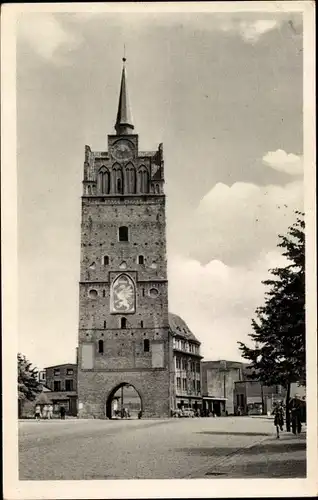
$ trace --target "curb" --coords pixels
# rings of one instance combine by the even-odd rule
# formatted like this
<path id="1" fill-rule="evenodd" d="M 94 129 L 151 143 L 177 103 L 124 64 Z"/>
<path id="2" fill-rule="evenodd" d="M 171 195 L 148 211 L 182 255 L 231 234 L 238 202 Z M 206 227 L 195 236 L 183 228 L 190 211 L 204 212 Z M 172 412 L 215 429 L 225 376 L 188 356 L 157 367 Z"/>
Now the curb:
<path id="1" fill-rule="evenodd" d="M 225 456 L 221 460 L 217 461 L 217 460 L 213 461 L 209 466 L 209 468 L 205 469 L 201 468 L 196 470 L 196 472 L 190 474 L 182 477 L 183 478 L 196 479 L 200 479 L 206 476 L 209 471 L 214 467 L 218 469 L 219 468 L 221 469 L 224 464 L 229 461 L 229 468 L 231 469 L 235 468 L 236 464 L 231 464 L 231 460 L 240 456 L 244 450 L 249 449 L 260 446 L 264 443 L 269 442 L 273 440 L 276 442 L 276 437 L 270 434 L 258 441 L 247 445 L 237 449 L 236 451 L 232 452 Z M 306 431 L 301 433 L 306 441 L 307 435 Z M 293 433 L 287 433 L 288 437 Z M 282 443 L 285 441 L 284 439 L 279 442 Z M 197 476 L 198 472 L 200 475 L 200 477 Z"/>
<path id="2" fill-rule="evenodd" d="M 210 469 L 215 466 L 219 467 L 220 466 L 224 465 L 224 463 L 233 457 L 239 456 L 242 451 L 259 445 L 265 441 L 270 439 L 271 435 L 270 434 L 256 442 L 247 444 L 246 446 L 243 446 L 234 451 L 230 452 L 221 459 L 220 460 L 216 459 L 205 469 L 201 468 L 190 474 L 181 477 L 181 479 L 199 479 L 203 478 Z M 197 473 L 200 473 L 200 477 L 198 477 Z"/>

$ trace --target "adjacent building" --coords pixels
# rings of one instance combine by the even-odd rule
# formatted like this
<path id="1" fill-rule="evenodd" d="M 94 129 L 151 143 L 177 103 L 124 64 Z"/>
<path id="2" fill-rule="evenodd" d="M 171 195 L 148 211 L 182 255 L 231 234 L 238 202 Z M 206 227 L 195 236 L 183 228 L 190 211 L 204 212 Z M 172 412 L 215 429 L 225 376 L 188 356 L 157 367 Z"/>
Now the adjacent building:
<path id="1" fill-rule="evenodd" d="M 69 363 L 49 367 L 48 367 L 43 370 L 44 374 L 46 374 L 41 377 L 45 380 L 44 389 L 45 394 L 48 400 L 53 404 L 54 412 L 57 413 L 60 407 L 64 406 L 66 410 L 66 414 L 73 416 L 77 415 L 77 365 Z"/>
<path id="2" fill-rule="evenodd" d="M 202 379 L 202 386 L 203 408 L 205 415 L 212 414 L 219 416 L 235 414 L 236 412 L 234 392 L 235 384 L 236 382 L 244 379 L 244 367 L 248 365 L 239 362 L 223 360 L 218 360 L 216 361 L 204 361 L 201 363 Z"/>
<path id="3" fill-rule="evenodd" d="M 234 389 L 235 413 L 250 415 L 271 413 L 275 402 L 280 401 L 284 401 L 286 397 L 286 391 L 281 385 L 265 386 L 256 380 L 246 380 L 236 381 Z"/>
<path id="4" fill-rule="evenodd" d="M 202 408 L 201 381 L 201 361 L 202 357 L 200 353 L 200 343 L 190 330 L 185 322 L 177 315 L 170 313 L 169 318 L 170 331 L 173 341 L 173 359 L 172 363 L 173 379 L 174 382 L 171 393 L 172 393 L 171 408 L 173 410 L 184 408 L 190 408 L 200 412 Z"/>

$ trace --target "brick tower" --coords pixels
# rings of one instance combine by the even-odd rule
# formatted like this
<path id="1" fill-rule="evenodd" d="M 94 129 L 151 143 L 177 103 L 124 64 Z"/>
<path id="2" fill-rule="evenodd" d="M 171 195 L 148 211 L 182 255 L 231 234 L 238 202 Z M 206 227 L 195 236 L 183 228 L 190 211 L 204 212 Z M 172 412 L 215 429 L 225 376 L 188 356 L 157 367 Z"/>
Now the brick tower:
<path id="1" fill-rule="evenodd" d="M 108 152 L 93 152 L 88 145 L 85 149 L 81 226 L 81 263 L 79 293 L 78 384 L 79 418 L 111 418 L 111 404 L 113 396 L 121 386 L 132 385 L 140 397 L 143 417 L 168 417 L 170 412 L 172 383 L 170 370 L 172 357 L 172 347 L 169 335 L 168 312 L 168 290 L 166 260 L 166 235 L 163 150 L 161 143 L 155 152 L 141 152 L 138 148 L 138 135 L 134 133 L 128 98 L 125 62 L 124 57 L 117 117 L 115 126 L 116 134 L 108 136 Z"/>

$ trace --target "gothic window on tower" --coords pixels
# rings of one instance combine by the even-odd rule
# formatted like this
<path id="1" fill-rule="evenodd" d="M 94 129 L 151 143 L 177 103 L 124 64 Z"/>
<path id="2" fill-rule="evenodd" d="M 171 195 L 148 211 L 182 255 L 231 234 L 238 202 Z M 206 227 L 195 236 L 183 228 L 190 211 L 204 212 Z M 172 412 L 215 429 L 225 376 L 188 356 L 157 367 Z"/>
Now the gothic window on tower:
<path id="1" fill-rule="evenodd" d="M 98 173 L 97 181 L 98 191 L 101 194 L 109 194 L 110 190 L 110 175 L 109 171 L 106 167 L 102 166 Z"/>
<path id="2" fill-rule="evenodd" d="M 123 194 L 124 190 L 123 175 L 122 170 L 120 166 L 114 166 L 113 171 L 113 177 L 114 181 L 113 183 L 115 191 L 118 194 Z"/>
<path id="3" fill-rule="evenodd" d="M 104 344 L 103 340 L 99 340 L 98 343 L 98 352 L 101 354 L 105 353 L 104 352 Z"/>
<path id="4" fill-rule="evenodd" d="M 103 265 L 105 266 L 109 265 L 109 258 L 108 256 L 104 256 L 103 259 Z"/>
<path id="5" fill-rule="evenodd" d="M 136 192 L 136 174 L 134 166 L 132 164 L 128 164 L 126 167 L 125 172 L 126 177 L 125 180 L 126 192 L 131 194 L 135 194 Z"/>
<path id="6" fill-rule="evenodd" d="M 119 241 L 122 242 L 127 241 L 128 243 L 128 227 L 124 226 L 120 226 L 118 232 Z"/>
<path id="7" fill-rule="evenodd" d="M 124 317 L 122 317 L 120 321 L 120 325 L 122 329 L 126 329 L 127 327 L 127 319 Z"/>
<path id="8" fill-rule="evenodd" d="M 146 169 L 147 168 L 143 166 L 139 168 L 138 175 L 138 189 L 140 193 L 149 193 L 149 177 L 148 170 Z"/>
<path id="9" fill-rule="evenodd" d="M 134 282 L 129 276 L 125 274 L 121 274 L 114 280 L 111 287 L 110 302 L 110 308 L 112 313 L 123 313 L 123 314 L 135 312 L 135 299 L 136 295 Z"/>
<path id="10" fill-rule="evenodd" d="M 144 263 L 144 257 L 143 255 L 139 255 L 138 260 L 138 264 L 143 265 Z"/>
<path id="11" fill-rule="evenodd" d="M 149 352 L 150 350 L 150 343 L 149 339 L 144 339 L 144 352 Z"/>

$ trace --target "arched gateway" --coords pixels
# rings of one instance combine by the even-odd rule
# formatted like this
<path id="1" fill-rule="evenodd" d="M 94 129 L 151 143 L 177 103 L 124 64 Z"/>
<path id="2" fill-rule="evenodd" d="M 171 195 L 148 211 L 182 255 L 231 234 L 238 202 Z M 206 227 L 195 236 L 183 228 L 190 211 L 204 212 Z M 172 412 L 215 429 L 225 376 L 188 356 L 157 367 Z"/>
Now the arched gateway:
<path id="1" fill-rule="evenodd" d="M 135 419 L 141 417 L 143 408 L 141 395 L 135 387 L 128 383 L 124 382 L 115 386 L 108 395 L 106 399 L 106 416 L 108 419 L 129 418 Z"/>

